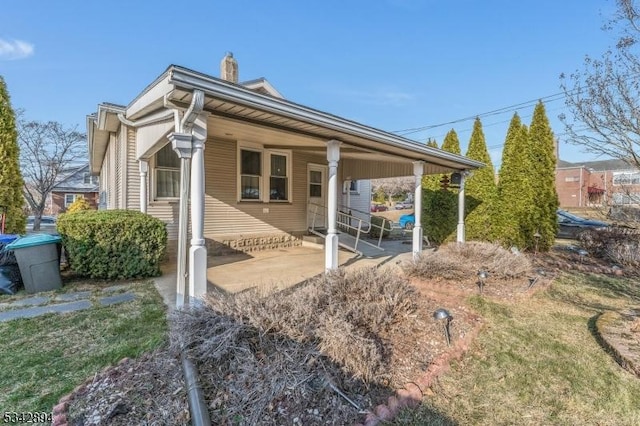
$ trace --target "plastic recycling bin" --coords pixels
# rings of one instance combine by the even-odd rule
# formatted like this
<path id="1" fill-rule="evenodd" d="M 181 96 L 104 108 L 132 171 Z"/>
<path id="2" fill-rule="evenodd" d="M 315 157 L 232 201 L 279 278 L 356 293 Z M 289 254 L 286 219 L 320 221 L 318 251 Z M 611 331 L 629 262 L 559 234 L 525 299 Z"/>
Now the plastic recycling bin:
<path id="1" fill-rule="evenodd" d="M 60 259 L 61 237 L 47 234 L 34 234 L 19 238 L 6 246 L 6 248 L 14 252 L 25 288 L 28 293 L 33 293 L 58 289 L 62 288 L 62 282 L 60 274 Z"/>

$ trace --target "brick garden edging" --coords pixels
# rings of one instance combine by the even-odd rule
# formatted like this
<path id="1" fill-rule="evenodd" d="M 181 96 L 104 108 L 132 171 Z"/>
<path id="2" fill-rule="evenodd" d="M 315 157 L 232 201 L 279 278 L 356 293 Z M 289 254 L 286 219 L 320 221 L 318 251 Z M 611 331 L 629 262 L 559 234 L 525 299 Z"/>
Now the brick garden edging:
<path id="1" fill-rule="evenodd" d="M 117 370 L 129 362 L 131 358 L 125 357 L 117 363 L 119 364 L 106 367 L 99 373 L 94 376 L 89 378 L 72 390 L 69 394 L 62 396 L 52 410 L 52 426 L 68 426 L 68 410 L 70 403 L 75 397 L 79 393 L 83 392 L 87 387 L 89 385 L 99 378 L 107 374 L 113 370 Z"/>
<path id="2" fill-rule="evenodd" d="M 358 423 L 353 426 L 378 426 L 381 422 L 392 420 L 399 412 L 402 408 L 414 408 L 418 406 L 427 391 L 438 377 L 449 370 L 451 362 L 455 360 L 460 360 L 469 349 L 471 344 L 477 337 L 483 325 L 481 318 L 474 314 L 467 314 L 468 319 L 476 323 L 471 330 L 462 338 L 457 340 L 449 350 L 442 354 L 433 361 L 422 375 L 416 381 L 405 384 L 404 388 L 397 390 L 395 395 L 389 397 L 386 404 L 381 404 L 375 407 L 373 412 L 368 413 L 363 423 Z"/>

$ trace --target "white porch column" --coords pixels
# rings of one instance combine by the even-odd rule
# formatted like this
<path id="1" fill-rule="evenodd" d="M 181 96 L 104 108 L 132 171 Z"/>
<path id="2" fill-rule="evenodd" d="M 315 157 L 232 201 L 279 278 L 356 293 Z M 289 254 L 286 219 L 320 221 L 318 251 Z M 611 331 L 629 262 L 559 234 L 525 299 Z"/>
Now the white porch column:
<path id="1" fill-rule="evenodd" d="M 176 297 L 176 308 L 181 308 L 188 302 L 186 290 L 186 261 L 188 217 L 187 213 L 189 190 L 189 178 L 190 162 L 192 155 L 192 145 L 191 141 L 192 137 L 190 133 L 182 133 L 174 132 L 167 135 L 172 144 L 172 147 L 179 157 L 181 166 L 180 189 L 179 224 L 178 235 L 177 272 Z"/>
<path id="2" fill-rule="evenodd" d="M 458 213 L 457 236 L 457 243 L 465 243 L 465 225 L 464 221 L 465 205 L 465 180 L 468 173 L 467 171 L 460 172 L 461 176 L 460 185 L 458 197 Z"/>
<path id="3" fill-rule="evenodd" d="M 326 272 L 338 269 L 338 241 L 337 228 L 338 184 L 337 172 L 340 155 L 340 146 L 341 142 L 336 140 L 327 141 L 327 158 L 329 167 L 328 176 L 328 192 L 327 203 L 328 225 L 327 235 L 325 239 L 325 268 Z"/>
<path id="4" fill-rule="evenodd" d="M 144 160 L 139 160 L 140 182 L 140 195 L 139 193 L 140 201 L 140 211 L 146 214 L 147 210 L 147 202 L 148 198 L 147 191 L 147 185 L 148 165 L 148 161 Z"/>
<path id="5" fill-rule="evenodd" d="M 413 161 L 415 182 L 414 201 L 414 209 L 415 223 L 413 231 L 413 247 L 412 245 L 413 257 L 416 258 L 421 253 L 423 244 L 423 230 L 421 222 L 422 212 L 422 179 L 424 171 L 424 161 Z"/>
<path id="6" fill-rule="evenodd" d="M 204 148 L 207 135 L 207 113 L 200 113 L 194 123 L 192 134 L 192 148 L 191 191 L 191 228 L 192 232 L 191 245 L 189 252 L 189 296 L 194 299 L 200 299 L 206 294 L 207 286 L 207 252 L 204 235 L 205 191 Z"/>

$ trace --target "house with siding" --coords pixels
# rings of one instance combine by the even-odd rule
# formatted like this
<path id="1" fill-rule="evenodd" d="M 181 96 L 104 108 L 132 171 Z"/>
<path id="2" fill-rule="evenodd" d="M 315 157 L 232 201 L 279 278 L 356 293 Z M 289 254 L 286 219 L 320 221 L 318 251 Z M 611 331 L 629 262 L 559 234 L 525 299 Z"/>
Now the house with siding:
<path id="1" fill-rule="evenodd" d="M 206 290 L 206 256 L 238 251 L 246 252 L 298 245 L 311 228 L 324 229 L 325 270 L 337 269 L 338 213 L 365 201 L 368 212 L 370 192 L 366 182 L 374 178 L 415 176 L 416 194 L 420 194 L 422 175 L 472 170 L 482 166 L 479 162 L 286 100 L 264 78 L 239 84 L 237 63 L 230 53 L 222 59 L 220 78 L 172 65 L 127 105 L 100 103 L 96 113 L 86 117 L 91 173 L 99 177 L 100 194 L 106 208 L 135 209 L 148 213 L 166 222 L 170 241 L 177 247 L 178 276 L 189 275 L 189 289 L 178 287 L 178 297 L 202 295 Z M 416 197 L 416 225 L 413 231 L 413 252 L 422 250 L 419 197 Z M 188 252 L 188 274 L 180 260 Z"/>

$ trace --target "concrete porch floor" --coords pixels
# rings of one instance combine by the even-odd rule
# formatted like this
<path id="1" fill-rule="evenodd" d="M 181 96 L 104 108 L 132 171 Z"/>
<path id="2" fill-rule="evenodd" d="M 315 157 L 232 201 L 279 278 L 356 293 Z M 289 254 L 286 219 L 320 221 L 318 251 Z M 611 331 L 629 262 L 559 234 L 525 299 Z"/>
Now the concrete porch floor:
<path id="1" fill-rule="evenodd" d="M 290 287 L 323 273 L 325 256 L 324 248 L 320 245 L 310 244 L 305 246 L 222 256 L 211 256 L 208 260 L 208 291 L 221 290 L 227 293 L 235 293 L 258 287 L 265 290 Z M 404 240 L 391 240 L 383 242 L 384 251 L 380 251 L 375 255 L 361 256 L 343 249 L 338 250 L 340 267 L 351 269 L 370 266 L 395 265 L 400 261 L 412 259 L 411 242 Z M 165 263 L 162 267 L 163 275 L 155 279 L 155 284 L 165 303 L 171 309 L 175 308 L 176 290 L 176 260 Z"/>

